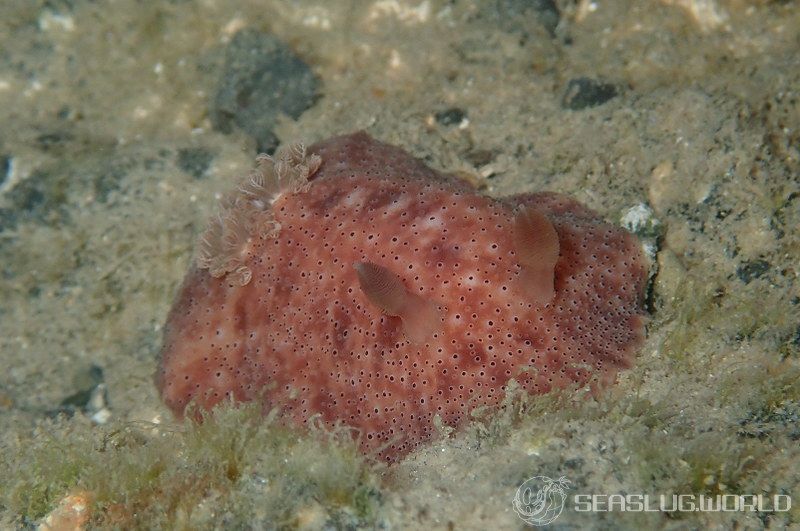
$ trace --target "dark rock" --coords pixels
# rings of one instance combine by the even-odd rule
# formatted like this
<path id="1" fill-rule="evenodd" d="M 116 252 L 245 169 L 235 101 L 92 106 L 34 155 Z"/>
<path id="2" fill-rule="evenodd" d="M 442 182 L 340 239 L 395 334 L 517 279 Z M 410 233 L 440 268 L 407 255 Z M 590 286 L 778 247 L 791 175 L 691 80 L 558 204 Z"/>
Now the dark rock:
<path id="1" fill-rule="evenodd" d="M 68 221 L 77 200 L 92 194 L 98 201 L 107 202 L 111 193 L 121 188 L 125 178 L 133 168 L 140 164 L 139 158 L 131 156 L 119 156 L 113 154 L 109 155 L 100 154 L 97 158 L 87 158 L 78 163 L 67 161 L 57 161 L 53 165 L 36 170 L 27 178 L 17 183 L 6 193 L 7 207 L 0 209 L 0 230 L 11 228 L 22 222 L 35 222 L 51 224 L 63 224 Z"/>
<path id="2" fill-rule="evenodd" d="M 55 131 L 48 133 L 43 133 L 36 138 L 39 148 L 45 151 L 49 151 L 53 149 L 61 148 L 74 139 L 74 135 L 68 131 Z"/>
<path id="3" fill-rule="evenodd" d="M 202 179 L 206 174 L 214 157 L 214 155 L 205 148 L 200 147 L 196 148 L 184 148 L 178 150 L 177 164 L 181 170 L 187 173 L 196 179 Z"/>
<path id="4" fill-rule="evenodd" d="M 779 430 L 789 437 L 792 441 L 800 440 L 800 403 L 792 400 L 787 400 L 773 406 L 768 406 L 754 411 L 747 417 L 739 421 L 740 428 L 737 434 L 741 437 L 763 439 L 771 435 L 774 431 Z"/>
<path id="5" fill-rule="evenodd" d="M 110 193 L 120 188 L 122 182 L 131 170 L 137 166 L 137 160 L 128 156 L 127 158 L 110 158 L 101 165 L 99 171 L 93 173 L 90 177 L 97 199 L 103 202 L 106 202 Z"/>
<path id="6" fill-rule="evenodd" d="M 479 168 L 489 164 L 495 159 L 496 153 L 492 150 L 476 148 L 465 153 L 465 159 L 473 165 L 474 167 Z"/>
<path id="7" fill-rule="evenodd" d="M 562 107 L 572 110 L 580 110 L 589 107 L 598 106 L 617 96 L 618 92 L 616 87 L 612 84 L 603 83 L 599 81 L 584 77 L 570 80 L 562 100 Z"/>
<path id="8" fill-rule="evenodd" d="M 80 379 L 84 381 L 79 385 L 81 389 L 62 400 L 57 408 L 47 411 L 47 416 L 54 417 L 63 414 L 70 417 L 79 411 L 86 413 L 92 414 L 105 407 L 107 400 L 107 391 L 104 382 L 104 377 L 102 368 L 96 365 L 92 365 L 87 373 Z"/>
<path id="9" fill-rule="evenodd" d="M 26 179 L 18 183 L 7 193 L 6 198 L 10 204 L 10 208 L 0 209 L 0 230 L 14 227 L 18 222 L 35 220 L 46 222 L 54 222 L 60 220 L 64 214 L 64 205 L 66 201 L 66 190 L 69 184 L 68 179 L 65 175 L 53 173 L 43 170 L 37 170 Z"/>
<path id="10" fill-rule="evenodd" d="M 7 155 L 0 155 L 0 186 L 6 181 L 10 174 L 11 168 L 11 157 Z"/>
<path id="11" fill-rule="evenodd" d="M 259 151 L 273 153 L 278 143 L 273 130 L 281 112 L 296 120 L 307 109 L 312 106 L 317 96 L 319 82 L 307 65 L 301 60 L 283 43 L 272 36 L 252 29 L 243 29 L 236 34 L 226 50 L 225 62 L 215 98 L 211 104 L 210 115 L 215 128 L 225 133 L 231 132 L 234 127 L 238 127 L 256 139 Z"/>
<path id="12" fill-rule="evenodd" d="M 76 1 L 74 0 L 45 0 L 43 7 L 50 9 L 58 13 L 65 11 L 73 11 L 75 7 Z"/>
<path id="13" fill-rule="evenodd" d="M 149 172 L 161 172 L 165 170 L 167 166 L 163 158 L 159 157 L 146 157 L 142 162 L 143 168 Z"/>
<path id="14" fill-rule="evenodd" d="M 66 120 L 71 118 L 75 115 L 73 111 L 69 106 L 63 105 L 59 110 L 55 116 L 60 120 Z"/>
<path id="15" fill-rule="evenodd" d="M 572 458 L 564 461 L 564 467 L 569 469 L 574 470 L 582 468 L 584 464 L 584 460 L 581 458 Z"/>
<path id="16" fill-rule="evenodd" d="M 554 1 L 555 0 L 530 0 L 529 5 L 534 11 L 538 20 L 547 30 L 551 36 L 555 36 L 555 31 L 560 20 L 560 13 Z"/>
<path id="17" fill-rule="evenodd" d="M 440 111 L 435 114 L 435 120 L 442 125 L 447 126 L 460 124 L 466 116 L 466 112 L 459 108 L 453 107 Z"/>
<path id="18" fill-rule="evenodd" d="M 508 30 L 518 30 L 522 29 L 524 20 L 531 16 L 535 17 L 539 24 L 545 28 L 552 38 L 555 36 L 555 32 L 560 20 L 560 13 L 554 0 L 496 0 L 494 8 L 497 13 L 501 18 L 502 23 Z"/>
<path id="19" fill-rule="evenodd" d="M 760 277 L 771 268 L 770 263 L 762 259 L 758 259 L 756 260 L 748 261 L 741 264 L 737 269 L 736 273 L 739 279 L 746 284 Z"/>

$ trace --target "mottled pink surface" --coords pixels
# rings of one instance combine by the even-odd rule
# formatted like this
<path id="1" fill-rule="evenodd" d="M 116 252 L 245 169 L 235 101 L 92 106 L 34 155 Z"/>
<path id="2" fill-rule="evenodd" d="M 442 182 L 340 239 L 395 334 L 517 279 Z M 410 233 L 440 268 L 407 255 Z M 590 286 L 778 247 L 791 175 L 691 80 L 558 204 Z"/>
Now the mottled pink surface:
<path id="1" fill-rule="evenodd" d="M 208 409 L 231 393 L 238 401 L 262 400 L 266 408 L 279 407 L 299 424 L 318 413 L 326 423 L 341 421 L 360 430 L 363 449 L 391 461 L 401 457 L 434 434 L 433 417 L 438 414 L 446 425 L 463 425 L 472 407 L 497 405 L 511 377 L 533 394 L 598 376 L 608 382 L 621 369 L 629 366 L 643 338 L 642 300 L 646 271 L 638 240 L 624 230 L 607 223 L 574 200 L 553 193 L 531 194 L 495 199 L 479 194 L 463 181 L 437 173 L 403 151 L 358 133 L 324 141 L 310 149 L 323 160 L 306 188 L 280 195 L 268 212 L 280 225 L 279 233 L 249 238 L 242 257 L 253 276 L 246 285 L 237 285 L 226 276 L 215 278 L 195 265 L 188 274 L 168 319 L 157 384 L 167 405 L 179 416 L 191 400 Z M 518 205 L 527 205 L 549 218 L 558 236 L 558 257 L 554 271 L 555 297 L 546 305 L 532 303 L 519 286 L 520 270 L 512 235 Z M 441 318 L 425 341 L 410 341 L 399 317 L 384 314 L 361 290 L 354 263 L 375 263 L 400 278 L 407 290 L 438 307 Z"/>

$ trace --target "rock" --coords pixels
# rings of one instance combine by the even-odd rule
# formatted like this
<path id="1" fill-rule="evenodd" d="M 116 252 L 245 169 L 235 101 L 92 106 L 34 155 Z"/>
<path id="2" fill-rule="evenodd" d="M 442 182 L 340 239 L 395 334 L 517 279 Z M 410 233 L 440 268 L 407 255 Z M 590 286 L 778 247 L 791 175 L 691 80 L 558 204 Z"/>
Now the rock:
<path id="1" fill-rule="evenodd" d="M 555 37 L 555 32 L 560 20 L 560 13 L 557 6 L 553 0 L 497 0 L 494 4 L 494 10 L 500 18 L 502 26 L 511 31 L 518 31 L 525 27 L 523 23 L 524 19 L 531 16 L 535 17 L 539 24 L 545 28 L 551 37 Z"/>
<path id="2" fill-rule="evenodd" d="M 70 185 L 69 176 L 41 169 L 35 171 L 29 177 L 13 186 L 6 194 L 6 198 L 9 205 L 7 208 L 0 208 L 0 230 L 14 228 L 19 222 L 32 221 L 47 223 L 61 223 L 66 217 L 64 206 L 67 200 L 67 190 Z"/>
<path id="3" fill-rule="evenodd" d="M 284 114 L 295 119 L 312 106 L 317 96 L 319 81 L 308 66 L 282 42 L 270 35 L 251 29 L 243 29 L 236 34 L 226 50 L 225 62 L 215 97 L 210 108 L 211 119 L 215 128 L 225 133 L 230 132 L 237 127 L 255 138 L 260 152 L 273 153 L 279 142 L 273 131 L 279 115 Z"/>
<path id="4" fill-rule="evenodd" d="M 130 150 L 123 153 L 115 150 L 110 152 L 87 153 L 81 152 L 79 156 L 58 159 L 35 170 L 28 176 L 12 183 L 4 193 L 4 205 L 0 210 L 0 230 L 13 228 L 20 223 L 30 222 L 65 227 L 77 211 L 85 207 L 88 202 L 113 202 L 119 198 L 131 172 L 141 168 L 144 162 L 141 152 Z"/>
<path id="5" fill-rule="evenodd" d="M 570 80 L 562 100 L 562 107 L 572 110 L 579 110 L 600 105 L 615 97 L 618 93 L 617 89 L 613 84 L 603 83 L 599 81 L 584 77 L 581 77 Z"/>
<path id="6" fill-rule="evenodd" d="M 10 175 L 12 167 L 12 158 L 8 155 L 2 154 L 4 155 L 0 155 L 0 187 L 4 184 Z"/>
<path id="7" fill-rule="evenodd" d="M 645 255 L 653 261 L 665 233 L 664 227 L 660 220 L 656 217 L 652 209 L 646 203 L 640 203 L 624 211 L 620 221 L 621 225 L 631 232 L 637 235 L 641 239 Z"/>
<path id="8" fill-rule="evenodd" d="M 454 107 L 440 111 L 435 114 L 436 121 L 442 125 L 446 126 L 459 125 L 466 117 L 466 112 L 460 108 Z"/>
<path id="9" fill-rule="evenodd" d="M 180 169 L 198 180 L 206 176 L 206 173 L 214 157 L 213 153 L 202 147 L 196 148 L 186 148 L 178 150 L 177 164 Z"/>
<path id="10" fill-rule="evenodd" d="M 47 152 L 53 150 L 63 150 L 64 147 L 75 139 L 74 134 L 69 131 L 53 131 L 39 135 L 36 139 L 37 145 L 42 151 Z"/>
<path id="11" fill-rule="evenodd" d="M 85 529 L 91 516 L 91 510 L 92 494 L 86 491 L 78 491 L 64 497 L 59 503 L 56 508 L 46 515 L 39 524 L 36 529 L 42 531 L 68 530 L 73 531 L 79 531 Z"/>
<path id="12" fill-rule="evenodd" d="M 743 262 L 737 269 L 736 273 L 739 279 L 746 284 L 750 283 L 753 280 L 761 277 L 764 273 L 768 271 L 770 267 L 770 263 L 762 259 Z"/>
<path id="13" fill-rule="evenodd" d="M 104 381 L 102 368 L 96 365 L 92 365 L 85 379 L 89 380 L 84 388 L 74 393 L 62 401 L 58 408 L 48 412 L 48 415 L 53 416 L 60 414 L 71 416 L 80 411 L 88 415 L 95 424 L 105 424 L 111 416 L 111 412 L 107 407 L 107 387 Z"/>

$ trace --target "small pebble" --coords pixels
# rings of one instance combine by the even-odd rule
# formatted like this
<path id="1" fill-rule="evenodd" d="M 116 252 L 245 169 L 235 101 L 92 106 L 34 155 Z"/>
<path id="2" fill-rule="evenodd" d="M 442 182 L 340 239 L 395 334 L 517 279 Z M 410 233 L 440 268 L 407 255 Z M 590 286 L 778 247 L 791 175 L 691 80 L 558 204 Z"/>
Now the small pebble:
<path id="1" fill-rule="evenodd" d="M 771 268 L 770 263 L 762 259 L 756 259 L 758 260 L 747 261 L 741 264 L 737 269 L 737 275 L 740 280 L 746 284 L 748 284 L 753 280 L 759 278 Z"/>
<path id="2" fill-rule="evenodd" d="M 196 179 L 201 179 L 205 177 L 213 159 L 214 155 L 205 148 L 200 147 L 198 148 L 185 148 L 178 151 L 177 163 L 179 168 Z"/>
<path id="3" fill-rule="evenodd" d="M 445 126 L 458 125 L 466 118 L 466 111 L 456 107 L 452 107 L 442 111 L 437 112 L 435 115 L 437 122 Z"/>
<path id="4" fill-rule="evenodd" d="M 605 83 L 585 77 L 570 79 L 562 101 L 562 107 L 572 110 L 580 110 L 585 108 L 598 106 L 608 101 L 618 95 L 617 89 L 614 85 Z"/>

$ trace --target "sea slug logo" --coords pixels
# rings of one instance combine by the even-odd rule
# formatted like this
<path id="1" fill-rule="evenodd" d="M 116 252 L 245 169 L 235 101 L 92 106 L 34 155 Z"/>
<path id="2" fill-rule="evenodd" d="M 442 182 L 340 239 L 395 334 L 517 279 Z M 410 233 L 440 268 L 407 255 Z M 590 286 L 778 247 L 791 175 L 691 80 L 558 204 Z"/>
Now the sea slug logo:
<path id="1" fill-rule="evenodd" d="M 569 489 L 569 481 L 563 476 L 555 480 L 545 476 L 535 476 L 524 482 L 518 489 L 512 504 L 515 511 L 522 520 L 531 525 L 538 526 L 543 526 L 551 523 L 561 514 L 566 500 L 566 489 Z"/>

